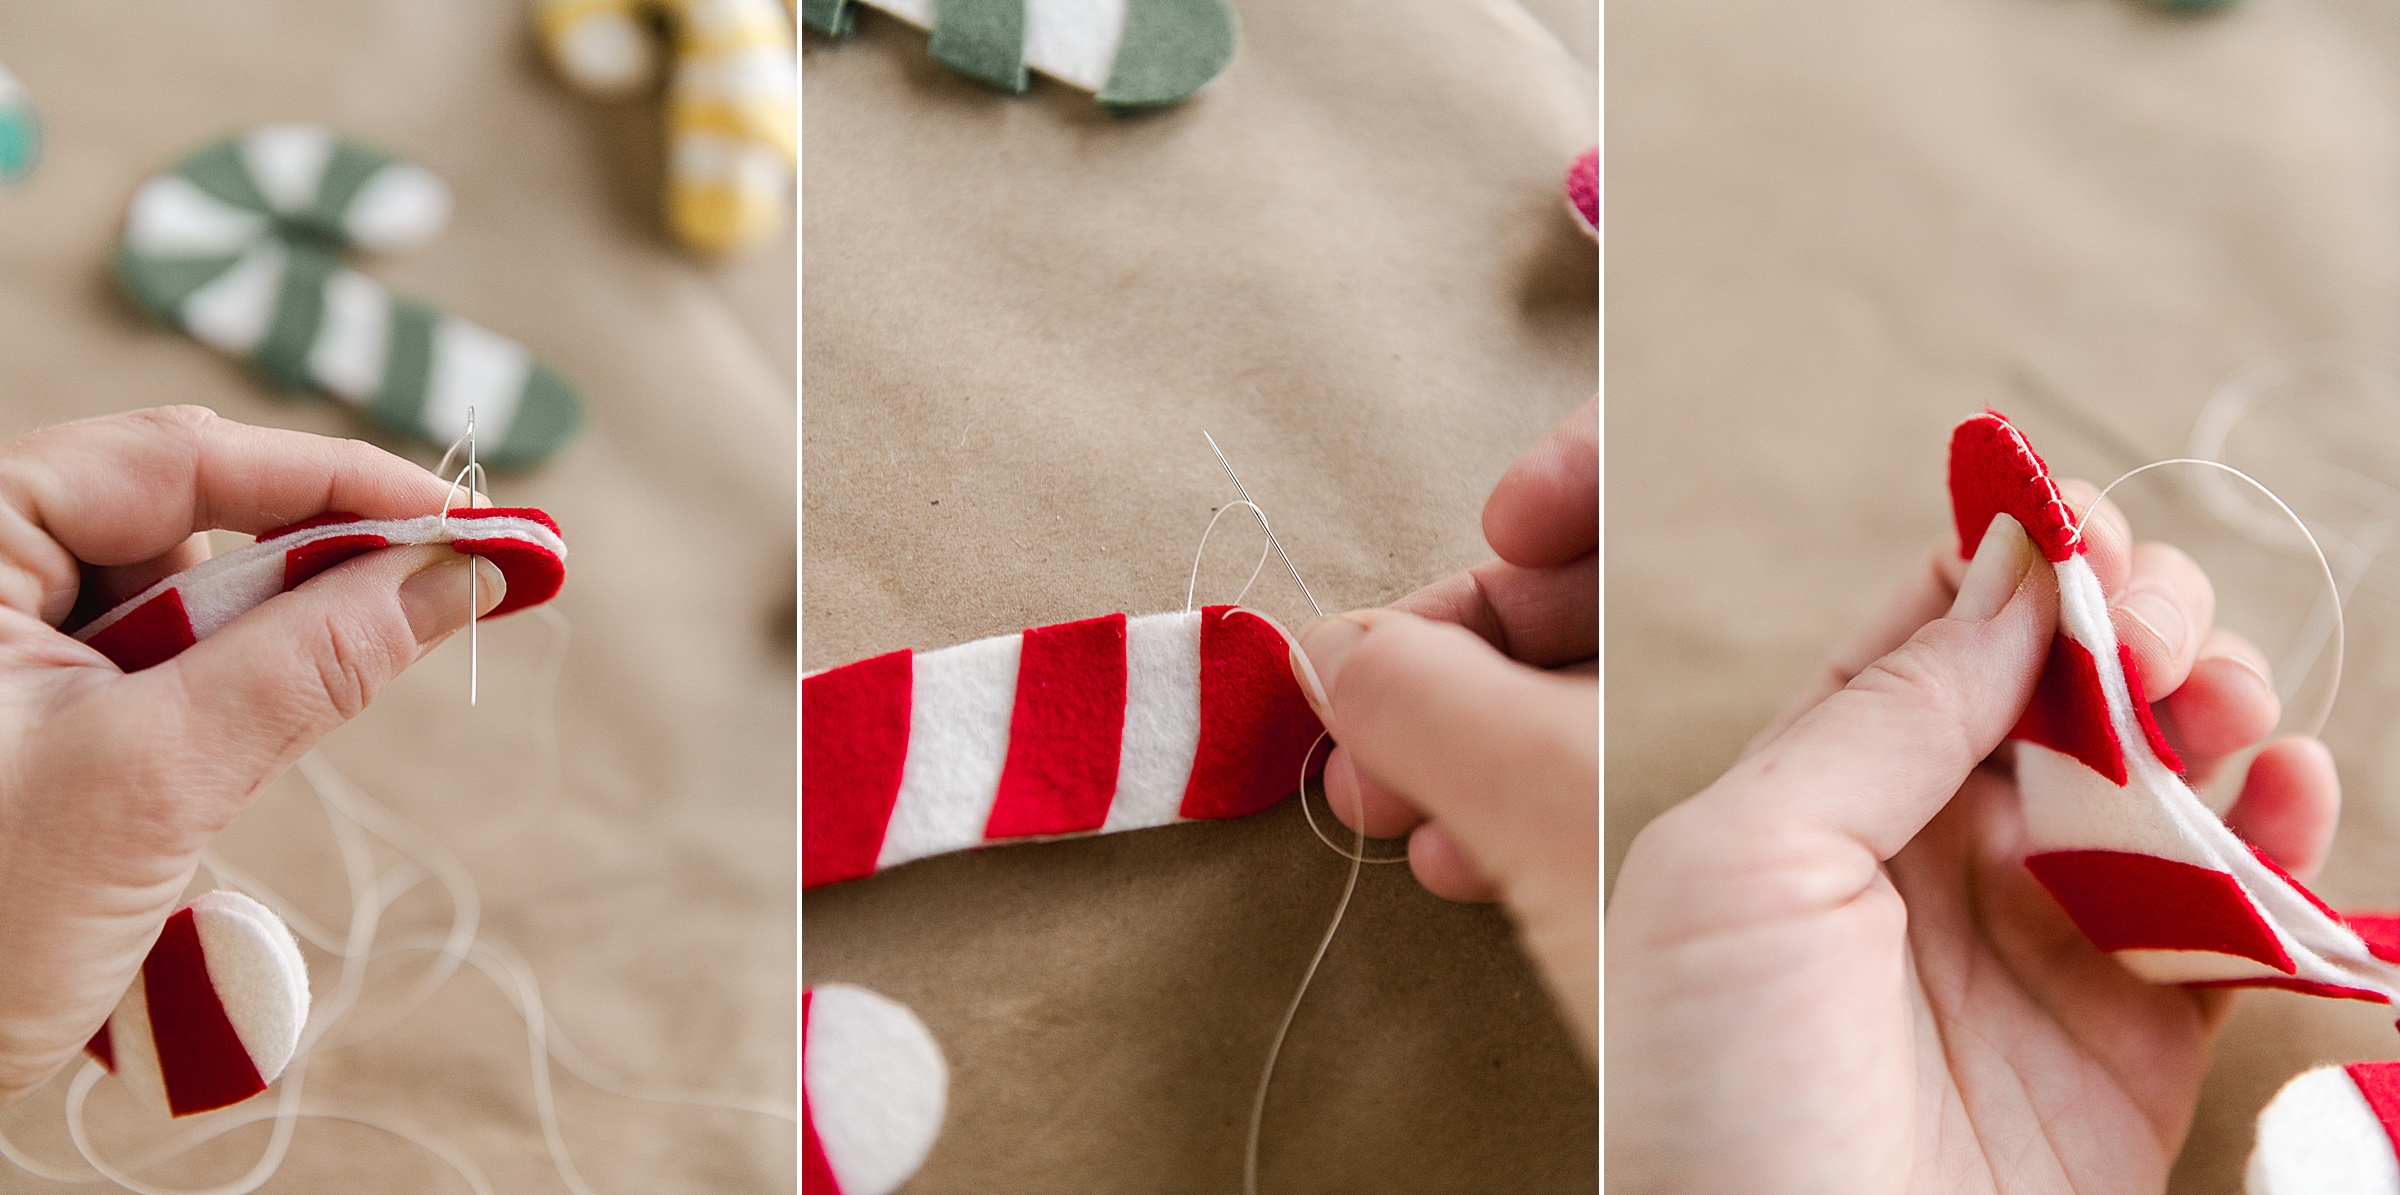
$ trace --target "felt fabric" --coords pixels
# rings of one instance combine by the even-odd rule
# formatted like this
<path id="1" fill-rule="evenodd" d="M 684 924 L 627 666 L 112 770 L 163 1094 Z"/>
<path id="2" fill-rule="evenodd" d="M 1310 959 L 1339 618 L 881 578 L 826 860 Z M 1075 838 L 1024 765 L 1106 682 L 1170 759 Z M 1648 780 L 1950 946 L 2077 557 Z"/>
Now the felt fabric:
<path id="1" fill-rule="evenodd" d="M 1183 102 L 1214 81 L 1229 66 L 1239 38 L 1235 17 L 1227 0 L 880 0 L 870 6 L 929 31 L 928 55 L 951 68 L 1014 92 L 1026 91 L 1028 67 L 1088 92 L 1111 108 L 1139 108 Z M 809 27 L 836 37 L 847 33 L 851 8 L 813 2 L 802 14 Z"/>
<path id="2" fill-rule="evenodd" d="M 948 1094 L 948 1070 L 940 1049 L 915 1013 L 896 1001 L 857 985 L 827 982 L 803 992 L 803 1188 L 805 1195 L 889 1195 L 914 1175 L 930 1151 L 942 1125 Z"/>
<path id="3" fill-rule="evenodd" d="M 85 1049 L 137 1093 L 180 1117 L 231 1105 L 265 1090 L 292 1059 L 310 1007 L 308 975 L 295 940 L 279 918 L 255 900 L 233 891 L 208 891 L 168 919 L 132 987 Z"/>
<path id="4" fill-rule="evenodd" d="M 2247 1195 L 2400 1195 L 2400 1168 L 2389 1126 L 2395 1123 L 2394 1074 L 2400 1063 L 2321 1067 L 2302 1073 L 2286 1083 L 2259 1115 L 2256 1140 L 2246 1172 Z"/>
<path id="5" fill-rule="evenodd" d="M 1255 813 L 1295 791 L 1321 726 L 1301 695 L 1289 663 L 1294 641 L 1272 619 L 1237 606 L 1208 606 L 1195 613 L 1112 615 L 981 640 L 937 651 L 887 654 L 804 677 L 802 699 L 804 888 L 849 879 L 921 858 L 1003 841 L 1110 832 Z"/>
<path id="6" fill-rule="evenodd" d="M 390 293 L 340 261 L 341 249 L 389 250 L 422 245 L 447 223 L 451 201 L 447 186 L 422 167 L 308 124 L 276 124 L 210 143 L 135 190 L 116 260 L 118 278 L 144 311 L 231 355 L 249 360 L 267 379 L 287 390 L 321 389 L 396 431 L 446 446 L 464 433 L 472 409 L 485 461 L 499 466 L 541 460 L 566 444 L 581 423 L 581 401 L 575 389 L 522 345 L 479 325 Z"/>
<path id="7" fill-rule="evenodd" d="M 582 90 L 605 96 L 625 95 L 649 84 L 657 67 L 649 26 L 654 19 L 668 26 L 674 48 L 664 118 L 669 146 L 664 211 L 668 227 L 685 246 L 710 255 L 754 248 L 782 228 L 797 151 L 793 33 L 785 10 L 773 0 L 534 0 L 537 29 L 549 57 L 558 72 Z"/>
<path id="8" fill-rule="evenodd" d="M 2148 704 L 2110 622 L 2107 600 L 2044 462 L 2006 418 L 1990 411 L 1964 421 L 1953 433 L 1950 460 L 1953 500 L 1963 555 L 1984 537 L 1974 519 L 2007 515 L 2027 527 L 2051 564 L 2060 595 L 2059 638 L 2018 731 L 2017 774 L 2027 826 L 2028 866 L 2096 945 L 2151 982 L 2267 986 L 2388 1004 L 2400 995 L 2400 967 L 2376 954 L 2362 937 L 2302 886 L 2250 848 L 2184 782 L 2156 727 L 2143 719 Z"/>
<path id="9" fill-rule="evenodd" d="M 39 164 L 41 153 L 41 125 L 38 110 L 20 82 L 4 68 L 0 66 L 0 187 L 12 186 L 25 180 Z"/>
<path id="10" fill-rule="evenodd" d="M 563 585 L 566 547 L 554 521 L 538 509 L 456 508 L 444 514 L 397 520 L 368 520 L 345 514 L 330 514 L 261 535 L 255 542 L 158 581 L 75 631 L 75 635 L 130 673 L 160 663 L 270 598 L 355 555 L 389 546 L 448 544 L 463 554 L 486 556 L 501 569 L 508 590 L 485 617 L 490 618 L 550 601 Z"/>
<path id="11" fill-rule="evenodd" d="M 1569 169 L 1565 182 L 1565 189 L 1569 211 L 1587 235 L 1598 236 L 1599 207 L 1598 148 L 1594 147 L 1578 157 Z"/>

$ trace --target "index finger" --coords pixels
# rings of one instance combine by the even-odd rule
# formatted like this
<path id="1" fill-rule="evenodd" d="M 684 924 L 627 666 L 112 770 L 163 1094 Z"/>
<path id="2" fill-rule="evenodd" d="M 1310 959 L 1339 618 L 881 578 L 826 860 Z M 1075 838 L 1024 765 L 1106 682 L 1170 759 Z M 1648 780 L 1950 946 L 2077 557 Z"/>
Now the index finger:
<path id="1" fill-rule="evenodd" d="M 0 578 L 0 603 L 55 621 L 71 610 L 79 581 L 77 561 L 102 566 L 134 564 L 164 555 L 196 532 L 217 528 L 256 534 L 329 511 L 344 511 L 372 518 L 406 518 L 438 511 L 447 488 L 441 480 L 407 460 L 362 442 L 239 424 L 200 406 L 151 409 L 74 422 L 20 436 L 0 446 L 0 557 L 16 567 Z"/>
<path id="2" fill-rule="evenodd" d="M 1503 560 L 1531 569 L 1565 564 L 1597 548 L 1599 533 L 1598 399 L 1597 395 L 1561 421 L 1511 464 L 1488 498 L 1481 518 L 1486 540 Z"/>

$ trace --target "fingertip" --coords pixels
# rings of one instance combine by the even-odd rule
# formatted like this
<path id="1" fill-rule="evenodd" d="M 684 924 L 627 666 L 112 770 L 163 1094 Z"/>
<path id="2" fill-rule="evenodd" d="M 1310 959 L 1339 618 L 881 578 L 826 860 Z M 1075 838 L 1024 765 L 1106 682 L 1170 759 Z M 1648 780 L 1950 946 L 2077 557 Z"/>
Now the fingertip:
<path id="1" fill-rule="evenodd" d="M 2317 739 L 2293 735 L 2268 743 L 2253 759 L 2239 798 L 2226 815 L 2227 823 L 2241 836 L 2296 878 L 2306 882 L 2323 868 L 2339 818 L 2341 797 L 2338 773 L 2331 752 Z"/>
<path id="2" fill-rule="evenodd" d="M 1404 800 L 1357 768 L 1350 754 L 1337 746 L 1325 765 L 1324 781 L 1326 802 L 1344 826 L 1373 838 L 1392 838 L 1407 834 L 1425 821 L 1424 816 Z"/>
<path id="3" fill-rule="evenodd" d="M 1598 401 L 1596 395 L 1559 423 L 1508 467 L 1484 504 L 1480 521 L 1488 543 L 1502 559 L 1522 567 L 1539 568 L 1564 564 L 1595 548 L 1598 542 Z"/>
<path id="4" fill-rule="evenodd" d="M 1427 890 L 1446 900 L 1464 903 L 1488 903 L 1500 898 L 1498 886 L 1483 875 L 1466 857 L 1450 834 L 1436 821 L 1419 826 L 1410 836 L 1408 856 L 1412 873 Z"/>

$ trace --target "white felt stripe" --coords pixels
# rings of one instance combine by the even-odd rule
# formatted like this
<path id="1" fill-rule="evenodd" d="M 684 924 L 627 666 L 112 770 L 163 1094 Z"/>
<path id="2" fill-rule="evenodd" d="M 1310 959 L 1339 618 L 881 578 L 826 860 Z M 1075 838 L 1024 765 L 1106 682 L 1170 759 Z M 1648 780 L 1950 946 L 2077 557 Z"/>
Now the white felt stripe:
<path id="1" fill-rule="evenodd" d="M 359 248 L 379 251 L 418 245 L 434 237 L 446 223 L 453 205 L 449 189 L 437 175 L 413 162 L 393 161 L 380 168 L 364 182 L 343 211 L 343 228 Z"/>
<path id="2" fill-rule="evenodd" d="M 229 1021 L 262 1080 L 272 1083 L 292 1058 L 309 1011 L 310 997 L 306 966 L 290 930 L 270 910 L 252 898 L 236 892 L 220 890 L 202 894 L 191 906 L 210 981 Z"/>
<path id="3" fill-rule="evenodd" d="M 1127 619 L 1127 696 L 1116 791 L 1102 827 L 1104 833 L 1176 823 L 1196 755 L 1200 724 L 1199 694 L 1200 614 L 1196 612 L 1157 614 Z"/>
<path id="4" fill-rule="evenodd" d="M 336 145 L 330 131 L 320 125 L 297 123 L 259 125 L 241 138 L 238 149 L 251 179 L 274 209 L 287 214 L 303 211 L 314 204 L 326 166 Z"/>
<path id="5" fill-rule="evenodd" d="M 1087 91 L 1098 93 L 1108 82 L 1125 30 L 1128 0 L 1027 0 L 1023 61 L 1028 67 Z M 932 28 L 934 0 L 871 0 L 874 6 L 921 29 Z"/>
<path id="6" fill-rule="evenodd" d="M 917 1172 L 938 1136 L 946 1109 L 947 1071 L 941 1052 L 922 1022 L 905 1006 L 861 987 L 825 983 L 810 990 L 803 1081 L 812 1125 L 843 1195 L 888 1195 Z"/>
<path id="7" fill-rule="evenodd" d="M 504 442 L 515 417 L 523 387 L 534 366 L 529 353 L 520 343 L 465 320 L 444 314 L 433 328 L 430 381 L 420 421 L 427 436 L 438 442 L 457 439 L 466 432 L 471 408 L 479 440 L 494 443 Z"/>
<path id="8" fill-rule="evenodd" d="M 2400 1195 L 2400 1161 L 2396 1161 L 2389 1136 L 2345 1069 L 2337 1066 L 2308 1071 L 2287 1083 L 2260 1114 L 2247 1175 L 2247 1195 Z"/>
<path id="9" fill-rule="evenodd" d="M 215 608 L 220 601 L 230 604 L 243 597 L 260 594 L 253 606 L 281 592 L 284 556 L 289 549 L 316 541 L 360 535 L 378 535 L 392 545 L 448 543 L 460 539 L 514 539 L 539 547 L 564 560 L 568 554 L 562 538 L 535 520 L 513 516 L 447 520 L 438 514 L 400 520 L 360 520 L 313 527 L 227 552 L 153 584 L 75 632 L 74 638 L 86 642 L 168 588 L 180 589 L 197 638 L 205 637 L 197 604 Z M 263 577 L 272 577 L 271 590 L 262 584 Z"/>
<path id="10" fill-rule="evenodd" d="M 185 298 L 179 313 L 180 321 L 195 337 L 231 355 L 246 356 L 265 336 L 275 313 L 286 258 L 284 247 L 270 238 L 253 244 L 231 268 Z"/>
<path id="11" fill-rule="evenodd" d="M 162 1067 L 159 1060 L 147 1007 L 145 976 L 138 970 L 132 983 L 109 1017 L 114 1074 L 147 1102 L 161 1110 L 168 1106 Z"/>
<path id="12" fill-rule="evenodd" d="M 1022 635 L 1005 635 L 914 655 L 909 741 L 899 790 L 877 861 L 877 869 L 981 844 L 1006 758 Z"/>
<path id="13" fill-rule="evenodd" d="M 170 173 L 149 178 L 137 191 L 128 209 L 125 236 L 126 245 L 136 255 L 175 258 L 197 258 L 231 256 L 250 243 L 266 228 L 267 218 L 223 202 L 180 174 Z"/>
<path id="14" fill-rule="evenodd" d="M 311 377 L 326 390 L 351 403 L 362 404 L 374 397 L 381 388 L 388 358 L 391 311 L 389 296 L 380 285 L 351 269 L 338 269 L 328 276 L 323 286 L 323 306 L 319 330 L 307 358 Z"/>

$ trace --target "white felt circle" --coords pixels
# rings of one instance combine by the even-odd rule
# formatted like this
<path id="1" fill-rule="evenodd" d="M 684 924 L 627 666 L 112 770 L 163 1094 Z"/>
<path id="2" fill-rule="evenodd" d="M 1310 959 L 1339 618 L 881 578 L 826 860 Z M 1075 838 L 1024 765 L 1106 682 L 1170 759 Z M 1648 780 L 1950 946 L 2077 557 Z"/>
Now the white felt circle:
<path id="1" fill-rule="evenodd" d="M 2247 1195 L 2400 1195 L 2400 1161 L 2396 1161 L 2390 1137 L 2346 1071 L 2337 1065 L 2306 1072 L 2287 1083 L 2259 1115 L 2255 1145 L 2247 1173 Z"/>
<path id="2" fill-rule="evenodd" d="M 258 901 L 232 890 L 215 890 L 198 897 L 191 906 L 211 982 L 231 1024 L 263 1081 L 273 1082 L 290 1062 L 307 1018 L 311 1000 L 306 966 L 292 933 L 274 913 Z"/>
<path id="3" fill-rule="evenodd" d="M 907 1007 L 866 989 L 846 984 L 826 984 L 811 989 L 802 1076 L 811 1119 L 828 1164 L 844 1195 L 888 1195 L 914 1174 L 927 1155 L 939 1131 L 946 1107 L 947 1071 L 941 1053 L 926 1028 Z"/>

